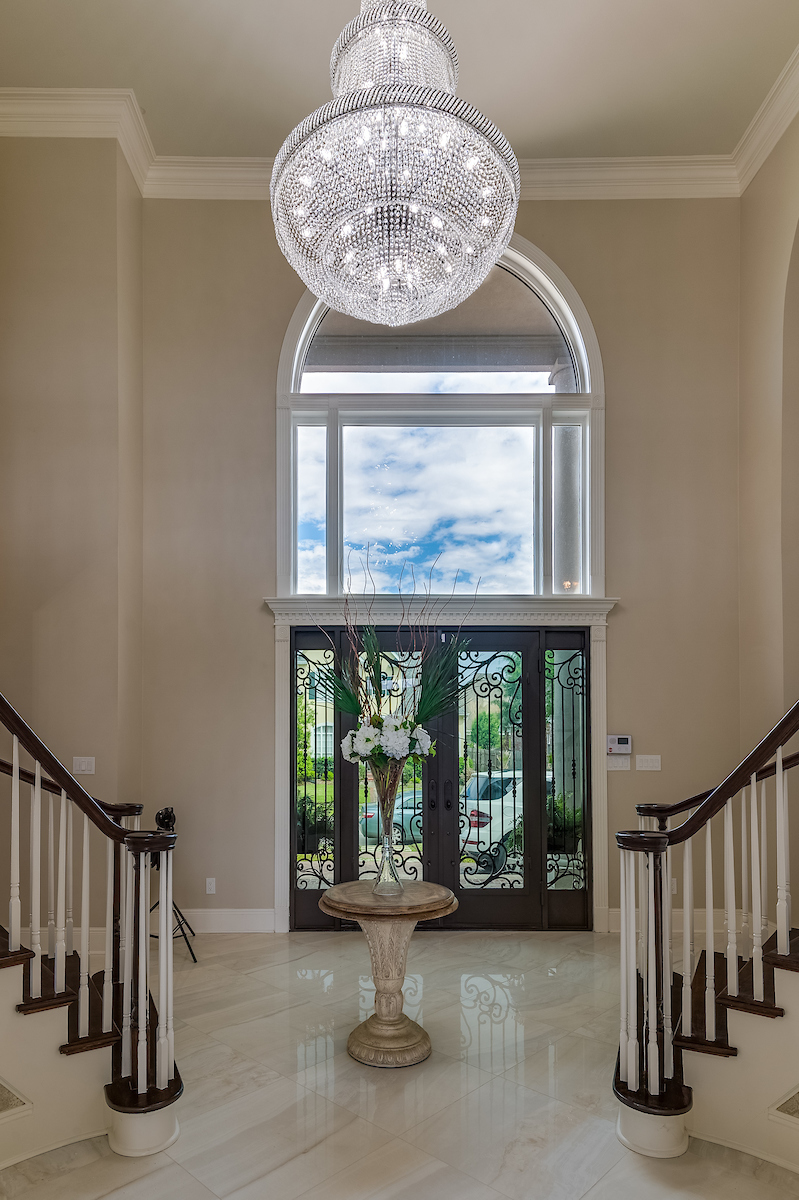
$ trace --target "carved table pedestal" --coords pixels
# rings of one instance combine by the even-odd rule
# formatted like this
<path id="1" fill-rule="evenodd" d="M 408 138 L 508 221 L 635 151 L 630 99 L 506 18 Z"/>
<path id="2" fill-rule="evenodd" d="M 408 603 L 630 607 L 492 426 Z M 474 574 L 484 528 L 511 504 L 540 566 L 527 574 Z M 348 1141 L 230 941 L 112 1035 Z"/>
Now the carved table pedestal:
<path id="1" fill-rule="evenodd" d="M 459 905 L 450 889 L 428 882 L 408 882 L 401 894 L 394 896 L 374 895 L 372 881 L 343 882 L 323 892 L 318 904 L 322 911 L 333 917 L 358 922 L 365 935 L 369 947 L 375 990 L 375 1013 L 353 1030 L 347 1044 L 348 1053 L 356 1060 L 374 1067 L 401 1067 L 419 1063 L 430 1055 L 432 1048 L 429 1036 L 422 1028 L 403 1013 L 403 987 L 408 946 L 417 922 L 437 919 L 455 911 Z"/>

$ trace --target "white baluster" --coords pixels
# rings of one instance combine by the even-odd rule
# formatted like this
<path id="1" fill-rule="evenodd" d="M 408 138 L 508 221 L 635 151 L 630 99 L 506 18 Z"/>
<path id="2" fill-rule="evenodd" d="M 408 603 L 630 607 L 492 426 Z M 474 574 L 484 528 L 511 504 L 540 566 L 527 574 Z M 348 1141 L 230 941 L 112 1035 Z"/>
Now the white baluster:
<path id="1" fill-rule="evenodd" d="M 90 954 L 90 824 L 89 817 L 84 814 L 83 833 L 80 943 L 80 980 L 78 1000 L 78 1016 L 79 1038 L 87 1037 L 89 1032 L 89 976 Z"/>
<path id="2" fill-rule="evenodd" d="M 662 869 L 663 971 L 664 1053 L 664 1079 L 674 1078 L 672 1003 L 672 983 L 673 979 L 672 958 L 672 913 L 671 868 L 672 858 L 671 847 L 668 847 L 662 858 Z M 669 830 L 669 820 L 667 819 L 665 828 Z"/>
<path id="3" fill-rule="evenodd" d="M 123 875 L 125 880 L 124 935 L 123 977 L 122 1034 L 122 1057 L 121 1072 L 123 1079 L 132 1076 L 132 1032 L 131 1023 L 134 934 L 135 892 L 134 862 L 133 854 L 125 848 L 124 855 Z"/>
<path id="4" fill-rule="evenodd" d="M 655 934 L 655 873 L 654 854 L 648 854 L 648 946 L 649 950 L 648 961 L 648 994 L 649 998 L 648 1013 L 647 1076 L 647 1088 L 650 1095 L 657 1095 L 660 1091 L 660 1069 L 657 1036 L 657 988 L 656 984 L 657 964 L 657 950 Z"/>
<path id="5" fill-rule="evenodd" d="M 692 1036 L 692 984 L 694 965 L 694 915 L 692 838 L 688 838 L 684 843 L 683 854 L 683 962 L 682 1013 L 682 1034 L 687 1037 Z M 688 818 L 692 815 L 689 811 Z"/>
<path id="6" fill-rule="evenodd" d="M 147 1070 L 147 1043 L 148 995 L 147 966 L 148 957 L 147 932 L 148 901 L 146 855 L 140 852 L 138 868 L 139 889 L 138 940 L 138 1018 L 137 1069 L 137 1088 L 139 1095 L 148 1091 Z"/>
<path id="7" fill-rule="evenodd" d="M 56 917 L 56 936 L 54 962 L 55 994 L 64 992 L 66 984 L 65 974 L 66 968 L 66 867 L 67 845 L 67 811 L 68 801 L 66 792 L 62 790 L 60 800 L 57 880 Z"/>
<path id="8" fill-rule="evenodd" d="M 741 833 L 742 905 L 741 942 L 741 954 L 744 959 L 751 958 L 751 935 L 749 914 L 750 889 L 749 884 L 750 860 L 748 844 L 749 832 L 749 822 L 747 812 L 747 791 L 745 787 L 741 793 Z"/>
<path id="9" fill-rule="evenodd" d="M 751 831 L 752 908 L 752 923 L 753 939 L 752 958 L 753 980 L 753 998 L 757 1001 L 764 1001 L 764 981 L 762 943 L 762 919 L 761 908 L 760 853 L 757 808 L 757 783 L 756 772 L 751 775 L 751 809 L 750 813 Z"/>
<path id="10" fill-rule="evenodd" d="M 31 831 L 30 842 L 31 864 L 31 904 L 30 933 L 31 949 L 35 955 L 30 961 L 30 993 L 32 998 L 41 997 L 41 936 L 40 923 L 41 819 L 41 769 L 38 761 L 35 766 L 35 782 L 31 789 Z"/>
<path id="11" fill-rule="evenodd" d="M 104 971 L 102 1009 L 102 1032 L 110 1032 L 112 1028 L 113 988 L 113 945 L 114 923 L 113 903 L 114 897 L 114 843 L 110 838 L 106 838 L 107 878 L 105 926 Z"/>
<path id="12" fill-rule="evenodd" d="M 620 849 L 620 1019 L 619 1042 L 619 1072 L 621 1081 L 626 1084 L 628 1080 L 629 1035 L 628 1024 L 628 979 L 627 950 L 629 938 L 628 929 L 629 920 L 627 890 L 627 851 Z"/>
<path id="13" fill-rule="evenodd" d="M 16 951 L 20 949 L 21 927 L 20 876 L 20 860 L 19 851 L 20 845 L 19 746 L 18 739 L 15 734 L 13 738 L 12 769 L 11 815 L 10 897 L 9 902 L 9 951 Z"/>
<path id="14" fill-rule="evenodd" d="M 637 939 L 636 932 L 636 854 L 629 851 L 627 863 L 628 940 L 627 947 L 628 979 L 627 1005 L 628 1021 L 628 1086 L 631 1091 L 637 1091 L 639 1087 L 638 997 L 638 974 L 636 964 Z M 643 874 L 643 855 L 638 855 L 639 874 Z M 640 921 L 644 921 L 644 910 L 640 914 Z"/>
<path id="15" fill-rule="evenodd" d="M 52 792 L 48 792 L 48 958 L 55 959 L 55 847 L 54 824 L 54 798 Z"/>
<path id="16" fill-rule="evenodd" d="M 726 954 L 727 974 L 727 990 L 730 996 L 738 996 L 738 979 L 737 924 L 733 827 L 733 800 L 729 799 L 724 808 L 724 874 L 725 896 L 725 916 L 727 932 Z"/>
<path id="17" fill-rule="evenodd" d="M 779 747 L 776 756 L 776 825 L 777 847 L 777 950 L 780 955 L 788 955 L 790 950 L 790 895 L 788 846 L 789 832 L 782 748 Z"/>
<path id="18" fill-rule="evenodd" d="M 715 942 L 713 934 L 713 848 L 710 837 L 710 821 L 704 826 L 704 1035 L 708 1042 L 716 1042 L 716 1017 Z"/>
<path id="19" fill-rule="evenodd" d="M 168 1078 L 170 1082 L 174 1077 L 174 982 L 173 949 L 173 850 L 168 850 L 166 867 L 167 873 L 167 978 L 168 983 L 167 998 L 167 1030 L 168 1052 Z"/>
<path id="20" fill-rule="evenodd" d="M 760 826 L 760 876 L 761 898 L 762 941 L 764 945 L 768 937 L 768 852 L 766 783 L 764 779 L 761 783 L 760 798 L 761 817 Z"/>
<path id="21" fill-rule="evenodd" d="M 73 833 L 73 802 L 69 799 L 67 811 L 67 849 L 66 872 L 66 916 L 65 931 L 66 953 L 69 957 L 74 951 L 73 889 L 74 838 Z"/>
<path id="22" fill-rule="evenodd" d="M 156 1087 L 163 1090 L 167 1087 L 169 1079 L 167 1024 L 168 996 L 168 979 L 167 946 L 171 931 L 168 927 L 167 896 L 167 854 L 162 850 L 159 854 L 159 923 L 158 946 L 159 996 L 156 1059 Z"/>

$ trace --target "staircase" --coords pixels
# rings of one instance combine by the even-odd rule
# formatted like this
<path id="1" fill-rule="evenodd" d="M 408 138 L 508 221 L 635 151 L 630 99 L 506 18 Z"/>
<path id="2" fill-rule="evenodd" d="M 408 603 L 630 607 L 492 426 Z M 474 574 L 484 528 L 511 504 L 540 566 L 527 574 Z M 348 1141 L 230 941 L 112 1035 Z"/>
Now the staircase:
<path id="1" fill-rule="evenodd" d="M 0 776 L 8 776 L 8 791 L 0 803 L 0 819 L 7 822 L 9 894 L 8 928 L 0 926 L 0 1169 L 37 1153 L 106 1132 L 114 1152 L 135 1156 L 157 1152 L 177 1139 L 178 1127 L 173 1106 L 183 1089 L 174 1059 L 172 933 L 172 862 L 175 834 L 140 831 L 141 804 L 110 805 L 92 798 L 32 731 L 4 697 L 0 696 L 0 721 L 11 736 L 11 762 L 0 760 Z M 158 867 L 157 954 L 151 952 L 150 871 Z M 103 924 L 92 929 L 90 914 L 102 911 Z M 25 842 L 26 871 L 20 869 L 21 843 Z M 99 874 L 105 887 L 93 905 Z M 21 756 L 28 756 L 30 770 L 21 764 Z M 157 1009 L 149 988 L 158 992 Z"/>
<path id="2" fill-rule="evenodd" d="M 638 805 L 639 830 L 616 834 L 620 853 L 621 963 L 620 1047 L 613 1087 L 620 1104 L 618 1134 L 627 1147 L 653 1157 L 674 1157 L 687 1149 L 689 1135 L 739 1149 L 799 1172 L 799 931 L 791 927 L 791 884 L 789 771 L 799 764 L 799 754 L 784 755 L 784 748 L 799 730 L 799 702 L 717 788 L 673 805 Z M 672 879 L 681 874 L 682 912 L 673 909 Z"/>

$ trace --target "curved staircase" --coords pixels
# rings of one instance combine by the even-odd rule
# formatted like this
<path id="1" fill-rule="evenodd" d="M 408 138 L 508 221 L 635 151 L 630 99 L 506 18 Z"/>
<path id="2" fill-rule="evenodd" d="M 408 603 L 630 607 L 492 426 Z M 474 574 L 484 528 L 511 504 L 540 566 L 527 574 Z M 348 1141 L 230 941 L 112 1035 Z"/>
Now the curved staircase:
<path id="1" fill-rule="evenodd" d="M 108 1132 L 112 1149 L 127 1156 L 154 1153 L 172 1143 L 179 1133 L 173 1106 L 183 1089 L 174 1058 L 172 1003 L 172 859 L 176 835 L 139 830 L 142 805 L 109 805 L 92 798 L 32 731 L 4 697 L 0 696 L 0 721 L 12 738 L 11 762 L 0 760 L 0 775 L 8 776 L 7 802 L 0 804 L 0 819 L 6 820 L 10 895 L 7 928 L 0 926 L 0 1169 L 28 1157 L 83 1138 Z M 92 929 L 92 861 L 104 875 L 103 926 Z M 151 950 L 150 888 L 152 868 L 158 867 L 159 895 L 157 956 Z M 26 872 L 19 870 L 23 827 L 28 831 Z M 158 993 L 157 1009 L 149 987 Z M 28 755 L 30 770 L 20 763 Z"/>
<path id="2" fill-rule="evenodd" d="M 791 927 L 791 881 L 789 771 L 799 764 L 799 754 L 785 755 L 785 747 L 799 731 L 799 702 L 717 788 L 673 805 L 638 805 L 639 830 L 616 834 L 620 853 L 622 975 L 619 1054 L 613 1087 L 620 1104 L 618 1136 L 632 1149 L 654 1157 L 676 1156 L 686 1150 L 689 1135 L 726 1145 L 799 1171 L 799 931 Z M 681 874 L 682 911 L 672 909 L 672 883 Z"/>

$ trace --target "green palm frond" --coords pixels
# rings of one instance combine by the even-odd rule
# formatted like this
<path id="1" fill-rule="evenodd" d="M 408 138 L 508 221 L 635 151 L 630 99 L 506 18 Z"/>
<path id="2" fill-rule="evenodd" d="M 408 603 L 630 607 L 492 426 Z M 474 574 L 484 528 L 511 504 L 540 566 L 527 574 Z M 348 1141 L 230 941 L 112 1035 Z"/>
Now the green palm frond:
<path id="1" fill-rule="evenodd" d="M 363 626 L 362 636 L 365 664 L 365 672 L 373 687 L 375 696 L 377 709 L 380 709 L 382 698 L 382 657 L 376 630 L 372 625 Z"/>
<path id="2" fill-rule="evenodd" d="M 341 676 L 329 667 L 318 668 L 316 687 L 322 697 L 333 702 L 336 711 L 358 716 L 360 712 L 360 705 L 357 687 L 353 688 L 351 680 L 347 677 L 349 672 L 342 671 Z"/>
<path id="3" fill-rule="evenodd" d="M 422 725 L 449 712 L 455 707 L 460 689 L 458 670 L 458 655 L 464 644 L 454 637 L 450 642 L 436 644 L 422 662 L 419 696 L 416 713 L 416 721 Z"/>

